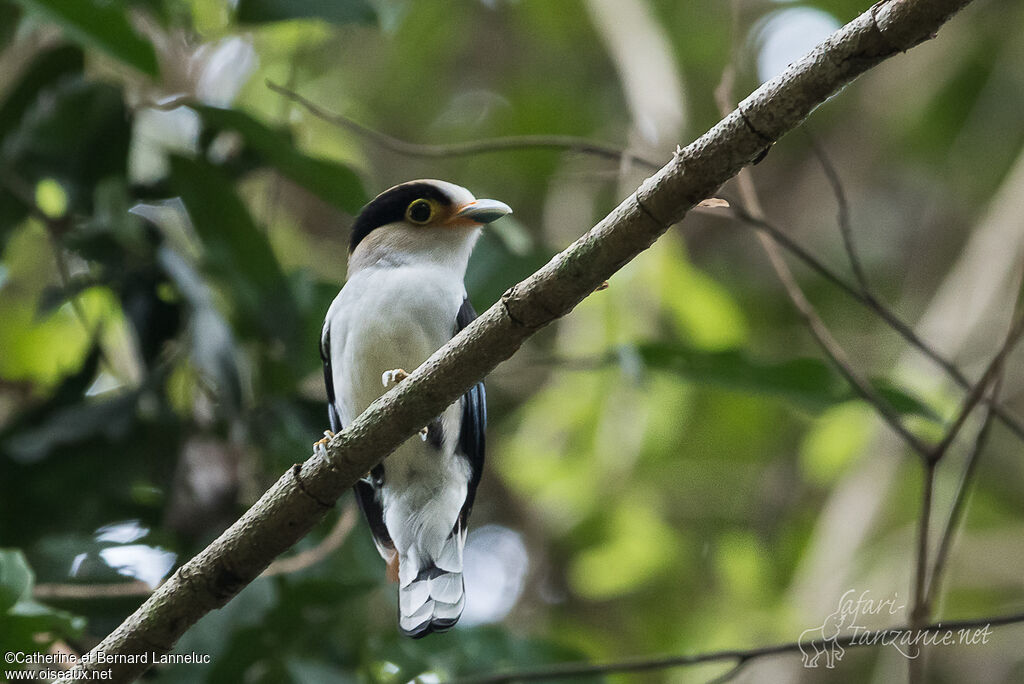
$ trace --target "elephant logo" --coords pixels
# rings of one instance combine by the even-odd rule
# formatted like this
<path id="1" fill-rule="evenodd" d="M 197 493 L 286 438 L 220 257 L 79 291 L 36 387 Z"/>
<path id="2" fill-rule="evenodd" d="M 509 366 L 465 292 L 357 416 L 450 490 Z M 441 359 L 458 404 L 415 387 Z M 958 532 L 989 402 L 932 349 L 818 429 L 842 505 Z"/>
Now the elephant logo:
<path id="1" fill-rule="evenodd" d="M 817 668 L 820 658 L 824 656 L 826 669 L 834 669 L 837 662 L 844 656 L 845 649 L 837 642 L 841 631 L 844 627 L 854 627 L 855 618 L 839 608 L 827 617 L 821 626 L 805 630 L 801 634 L 798 640 L 798 644 L 802 657 L 804 668 Z"/>

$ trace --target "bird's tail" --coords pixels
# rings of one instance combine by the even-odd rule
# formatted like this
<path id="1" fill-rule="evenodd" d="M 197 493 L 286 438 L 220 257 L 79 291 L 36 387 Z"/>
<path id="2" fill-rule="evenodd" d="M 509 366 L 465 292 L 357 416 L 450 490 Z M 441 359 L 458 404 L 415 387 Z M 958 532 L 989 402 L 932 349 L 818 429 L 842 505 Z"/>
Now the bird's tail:
<path id="1" fill-rule="evenodd" d="M 399 627 L 404 634 L 413 638 L 420 638 L 434 632 L 443 632 L 452 628 L 461 616 L 465 602 L 462 568 L 462 553 L 465 536 L 457 526 L 443 544 L 439 552 L 432 558 L 425 554 L 418 558 L 415 549 L 406 554 L 399 554 Z"/>

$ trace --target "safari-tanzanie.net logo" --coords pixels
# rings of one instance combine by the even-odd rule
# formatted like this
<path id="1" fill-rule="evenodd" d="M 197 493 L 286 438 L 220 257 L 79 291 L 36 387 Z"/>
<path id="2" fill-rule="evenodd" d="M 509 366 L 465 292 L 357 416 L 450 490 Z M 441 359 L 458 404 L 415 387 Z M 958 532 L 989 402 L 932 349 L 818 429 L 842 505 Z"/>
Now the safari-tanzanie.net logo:
<path id="1" fill-rule="evenodd" d="M 858 593 L 853 588 L 842 595 L 835 610 L 826 617 L 822 624 L 802 632 L 798 641 L 804 668 L 815 668 L 821 665 L 831 670 L 842 659 L 848 647 L 867 646 L 892 646 L 908 659 L 914 659 L 920 656 L 920 646 L 941 646 L 986 644 L 992 632 L 989 625 L 971 628 L 947 629 L 938 625 L 923 629 L 891 628 L 869 629 L 863 622 L 895 622 L 895 616 L 907 614 L 905 603 L 900 602 L 898 594 L 894 593 L 891 598 L 873 598 L 868 590 Z"/>

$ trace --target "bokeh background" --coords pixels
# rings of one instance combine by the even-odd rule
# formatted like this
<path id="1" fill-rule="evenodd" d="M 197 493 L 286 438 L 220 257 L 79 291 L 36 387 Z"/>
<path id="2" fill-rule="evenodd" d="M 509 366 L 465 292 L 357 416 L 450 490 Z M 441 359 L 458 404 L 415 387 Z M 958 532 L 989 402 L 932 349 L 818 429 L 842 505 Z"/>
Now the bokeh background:
<path id="1" fill-rule="evenodd" d="M 441 177 L 512 205 L 516 213 L 484 232 L 466 280 L 478 310 L 586 231 L 649 173 L 638 162 L 534 149 L 424 158 L 322 117 L 268 87 L 268 80 L 375 131 L 409 142 L 443 144 L 518 134 L 570 134 L 617 146 L 660 163 L 719 119 L 713 91 L 731 67 L 739 98 L 868 6 L 868 1 L 646 0 L 347 0 L 301 3 L 284 0 L 1 0 L 0 11 L 0 607 L 0 651 L 88 650 L 142 601 L 142 595 L 221 532 L 289 466 L 306 457 L 326 423 L 317 339 L 325 309 L 344 280 L 348 225 L 367 198 L 404 179 Z M 178 650 L 211 654 L 212 664 L 157 668 L 146 676 L 153 682 L 422 682 L 567 660 L 602 660 L 789 642 L 822 623 L 848 590 L 908 606 L 921 485 L 920 463 L 827 364 L 771 270 L 752 230 L 726 208 L 695 212 L 566 318 L 538 335 L 489 377 L 488 463 L 466 552 L 468 606 L 457 630 L 414 643 L 396 635 L 394 591 L 361 521 L 354 528 L 349 497 L 297 548 L 326 556 L 256 582 L 185 635 Z M 871 291 L 974 379 L 1005 335 L 1019 287 L 1024 217 L 1024 5 L 1006 0 L 978 0 L 928 43 L 882 65 L 821 107 L 751 171 L 768 219 L 850 281 L 829 168 L 837 175 Z M 1024 462 L 1020 438 L 996 422 L 980 461 L 970 505 L 934 615 L 946 619 L 1013 612 L 1024 606 Z M 963 393 L 872 312 L 793 259 L 797 277 L 860 371 L 876 381 L 918 435 L 933 440 L 956 412 Z M 801 668 L 799 654 L 755 661 L 736 681 L 811 682 L 902 681 L 907 664 L 895 648 L 849 650 L 835 670 Z M 986 644 L 929 651 L 929 682 L 1022 680 L 1021 626 L 996 628 Z M 944 520 L 978 421 L 974 417 L 937 473 L 935 528 Z M 1008 362 L 1001 395 L 1009 413 L 1024 416 L 1020 355 Z M 644 681 L 708 681 L 725 665 L 646 673 Z M 905 622 L 906 610 L 860 617 L 869 628 Z M 719 194 L 739 207 L 734 185 Z"/>

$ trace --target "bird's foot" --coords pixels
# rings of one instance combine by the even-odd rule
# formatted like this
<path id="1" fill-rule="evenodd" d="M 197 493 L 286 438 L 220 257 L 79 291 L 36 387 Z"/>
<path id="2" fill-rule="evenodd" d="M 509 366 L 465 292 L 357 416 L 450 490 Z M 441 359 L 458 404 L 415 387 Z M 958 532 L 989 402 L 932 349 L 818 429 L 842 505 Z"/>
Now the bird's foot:
<path id="1" fill-rule="evenodd" d="M 381 377 L 382 385 L 387 388 L 404 380 L 409 377 L 409 373 L 403 369 L 398 368 L 390 370 L 384 372 Z M 428 436 L 429 428 L 425 426 L 419 430 L 419 435 L 422 441 L 426 441 Z"/>
<path id="2" fill-rule="evenodd" d="M 336 435 L 330 430 L 325 430 L 323 438 L 314 443 L 314 450 L 318 447 L 326 447 L 327 443 Z"/>
<path id="3" fill-rule="evenodd" d="M 389 370 L 384 372 L 381 377 L 382 385 L 387 388 L 394 384 L 400 382 L 408 377 L 410 373 L 400 368 Z"/>

